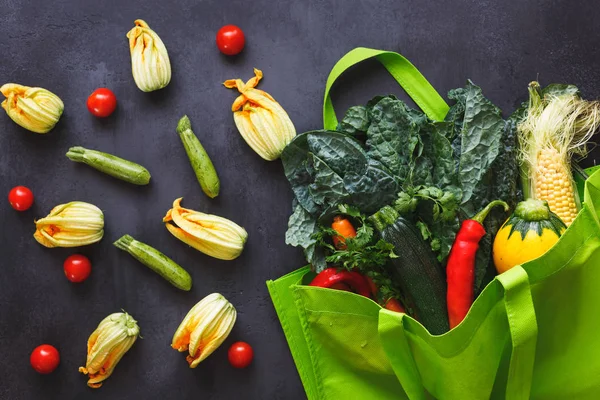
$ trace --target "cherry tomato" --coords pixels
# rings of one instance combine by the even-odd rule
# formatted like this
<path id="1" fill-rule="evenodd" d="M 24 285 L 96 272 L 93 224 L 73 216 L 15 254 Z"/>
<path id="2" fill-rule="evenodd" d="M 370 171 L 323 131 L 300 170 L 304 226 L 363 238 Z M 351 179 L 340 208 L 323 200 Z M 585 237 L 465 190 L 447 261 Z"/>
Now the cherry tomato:
<path id="1" fill-rule="evenodd" d="M 234 25 L 224 25 L 217 33 L 216 38 L 216 42 L 219 49 L 223 54 L 228 55 L 236 55 L 240 53 L 243 49 L 245 45 L 245 37 L 243 31 L 238 27 Z"/>
<path id="2" fill-rule="evenodd" d="M 70 256 L 65 260 L 64 265 L 64 271 L 66 276 L 69 281 L 76 283 L 82 282 L 87 279 L 91 272 L 91 264 L 90 260 L 86 257 L 79 254 L 75 254 Z"/>
<path id="3" fill-rule="evenodd" d="M 11 205 L 15 210 L 20 211 L 24 211 L 30 208 L 34 201 L 34 197 L 32 192 L 29 188 L 22 186 L 15 186 L 9 193 L 8 198 Z"/>
<path id="4" fill-rule="evenodd" d="M 114 111 L 117 105 L 116 95 L 110 90 L 106 88 L 98 88 L 88 97 L 87 102 L 87 107 L 90 113 L 97 117 L 107 117 L 111 115 Z"/>
<path id="5" fill-rule="evenodd" d="M 246 368 L 252 362 L 253 356 L 253 350 L 251 346 L 247 343 L 243 342 L 237 342 L 232 344 L 228 352 L 228 358 L 231 365 L 235 368 Z"/>
<path id="6" fill-rule="evenodd" d="M 60 362 L 60 356 L 58 350 L 54 346 L 47 344 L 42 344 L 34 349 L 30 357 L 30 362 L 34 370 L 41 374 L 48 374 L 52 372 L 56 369 Z"/>

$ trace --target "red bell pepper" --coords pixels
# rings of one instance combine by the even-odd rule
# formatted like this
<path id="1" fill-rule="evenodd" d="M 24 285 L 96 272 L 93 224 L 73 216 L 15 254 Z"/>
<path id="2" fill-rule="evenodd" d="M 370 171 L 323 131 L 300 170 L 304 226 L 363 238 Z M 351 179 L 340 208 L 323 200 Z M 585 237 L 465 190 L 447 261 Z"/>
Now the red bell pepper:
<path id="1" fill-rule="evenodd" d="M 332 267 L 324 270 L 317 275 L 308 286 L 314 286 L 326 288 L 345 287 L 339 285 L 347 285 L 350 289 L 352 291 L 358 294 L 366 297 L 370 297 L 370 290 L 369 285 L 365 277 L 359 273 L 354 271 L 340 270 L 336 268 Z"/>

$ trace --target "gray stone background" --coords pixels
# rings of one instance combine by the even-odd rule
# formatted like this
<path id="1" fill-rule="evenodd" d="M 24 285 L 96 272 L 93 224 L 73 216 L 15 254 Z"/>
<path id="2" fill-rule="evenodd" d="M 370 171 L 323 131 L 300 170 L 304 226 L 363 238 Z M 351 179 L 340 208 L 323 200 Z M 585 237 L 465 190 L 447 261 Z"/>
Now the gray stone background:
<path id="1" fill-rule="evenodd" d="M 58 94 L 66 104 L 65 113 L 55 130 L 44 136 L 26 132 L 0 112 L 0 195 L 16 185 L 30 186 L 37 198 L 33 209 L 19 214 L 4 200 L 0 202 L 0 399 L 301 399 L 305 396 L 264 283 L 304 264 L 300 251 L 284 245 L 284 234 L 291 209 L 291 194 L 279 161 L 265 162 L 246 145 L 235 128 L 230 108 L 237 94 L 220 85 L 227 78 L 251 78 L 253 66 L 263 70 L 265 78 L 259 87 L 274 96 L 288 112 L 299 132 L 321 127 L 322 94 L 329 70 L 342 55 L 357 46 L 399 51 L 412 61 L 442 94 L 472 78 L 492 101 L 509 114 L 527 96 L 526 83 L 537 78 L 543 83 L 560 82 L 577 84 L 588 98 L 600 97 L 600 9 L 593 0 L 426 1 L 325 0 L 313 1 L 134 1 L 0 0 L 0 84 L 11 82 L 44 87 Z M 73 200 L 91 201 L 105 211 L 106 231 L 103 242 L 79 250 L 93 260 L 93 273 L 86 283 L 75 285 L 65 280 L 61 263 L 73 250 L 43 248 L 33 240 L 34 219 L 44 217 L 54 205 Z M 160 221 L 174 199 L 182 195 L 183 206 L 228 217 L 248 229 L 249 240 L 242 256 L 233 262 L 217 261 L 187 247 L 169 234 Z M 238 321 L 226 344 L 194 370 L 188 368 L 183 355 L 169 348 L 172 335 L 189 308 L 207 294 L 221 291 L 238 309 Z M 87 338 L 102 318 L 123 308 L 137 318 L 144 338 L 136 343 L 101 390 L 90 390 L 76 369 L 85 362 Z M 173 68 L 173 79 L 166 89 L 148 94 L 138 91 L 131 76 L 128 44 L 125 35 L 138 17 L 147 21 L 166 43 Z M 111 244 L 125 232 L 162 250 L 188 270 L 195 281 L 191 293 L 180 292 Z M 146 165 L 152 174 L 152 184 L 141 188 L 115 180 L 83 165 L 70 162 L 63 154 L 74 144 L 113 153 Z M 377 62 L 368 62 L 348 72 L 334 89 L 334 102 L 339 112 L 351 105 L 363 103 L 376 94 L 403 93 Z M 213 159 L 223 184 L 219 198 L 210 201 L 200 190 L 175 130 L 177 120 L 188 113 L 198 136 Z M 239 57 L 227 58 L 217 51 L 213 38 L 221 25 L 235 23 L 245 31 L 248 45 Z M 40 376 L 29 367 L 29 352 L 40 343 L 52 343 L 61 351 L 61 366 L 50 376 Z M 94 118 L 86 111 L 86 97 L 97 87 L 109 87 L 118 95 L 118 111 L 105 121 Z M 236 371 L 227 364 L 227 346 L 238 339 L 251 343 L 256 351 L 253 366 Z"/>

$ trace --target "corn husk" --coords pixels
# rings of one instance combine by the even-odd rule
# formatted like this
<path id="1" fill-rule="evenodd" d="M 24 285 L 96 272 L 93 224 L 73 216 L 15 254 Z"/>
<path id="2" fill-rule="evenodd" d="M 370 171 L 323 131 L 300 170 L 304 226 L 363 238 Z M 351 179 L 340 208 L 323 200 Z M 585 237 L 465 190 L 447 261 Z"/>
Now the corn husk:
<path id="1" fill-rule="evenodd" d="M 12 83 L 8 83 L 0 87 L 0 92 L 7 98 L 1 103 L 2 107 L 13 121 L 22 127 L 30 131 L 37 133 L 44 134 L 50 131 L 56 124 L 59 120 L 64 110 L 64 105 L 61 99 L 56 95 L 45 89 L 37 87 L 30 87 Z"/>
<path id="2" fill-rule="evenodd" d="M 586 157 L 588 150 L 588 142 L 600 126 L 600 102 L 584 100 L 574 91 L 557 95 L 543 92 L 537 82 L 532 82 L 529 86 L 530 98 L 526 118 L 518 125 L 519 154 L 524 182 L 523 186 L 526 197 L 547 201 L 551 211 L 558 215 L 567 226 L 574 220 L 581 206 L 571 170 L 571 160 L 573 156 Z"/>
<path id="3" fill-rule="evenodd" d="M 214 293 L 209 295 L 196 304 L 188 313 L 178 328 L 173 337 L 171 347 L 181 352 L 188 351 L 189 355 L 186 358 L 189 364 L 190 368 L 194 368 L 216 350 L 224 341 L 231 331 L 235 323 L 237 315 L 235 308 L 225 297 L 218 293 Z"/>
<path id="4" fill-rule="evenodd" d="M 136 321 L 128 313 L 123 312 L 111 314 L 102 320 L 96 329 L 88 339 L 86 367 L 79 367 L 79 372 L 88 375 L 89 379 L 87 385 L 92 388 L 98 388 L 102 386 L 103 381 L 110 377 L 119 361 L 137 340 L 140 331 Z"/>
<path id="5" fill-rule="evenodd" d="M 94 205 L 88 203 L 77 201 L 65 204 L 61 204 L 53 208 L 48 216 L 36 221 L 36 231 L 33 237 L 43 246 L 51 248 L 56 247 L 75 247 L 92 244 L 101 240 L 103 236 L 104 218 L 102 211 Z"/>
<path id="6" fill-rule="evenodd" d="M 278 102 L 270 94 L 255 88 L 263 77 L 262 70 L 254 69 L 255 76 L 245 83 L 240 79 L 226 80 L 223 85 L 229 88 L 237 88 L 240 94 L 233 104 L 234 120 L 239 132 L 250 147 L 265 160 L 271 161 L 279 158 L 284 149 L 296 135 L 295 128 L 288 115 Z"/>
<path id="7" fill-rule="evenodd" d="M 248 235 L 244 228 L 225 218 L 184 208 L 180 205 L 182 198 L 174 200 L 173 208 L 169 210 L 163 220 L 167 229 L 176 237 L 190 246 L 212 257 L 224 260 L 231 260 L 237 258 L 242 252 Z"/>
<path id="8" fill-rule="evenodd" d="M 167 86 L 171 79 L 171 66 L 167 50 L 164 44 L 160 38 L 148 25 L 145 21 L 139 19 L 134 21 L 135 25 L 127 34 L 130 50 L 132 65 L 132 72 L 135 82 L 139 89 L 145 92 L 149 92 L 161 89 Z"/>

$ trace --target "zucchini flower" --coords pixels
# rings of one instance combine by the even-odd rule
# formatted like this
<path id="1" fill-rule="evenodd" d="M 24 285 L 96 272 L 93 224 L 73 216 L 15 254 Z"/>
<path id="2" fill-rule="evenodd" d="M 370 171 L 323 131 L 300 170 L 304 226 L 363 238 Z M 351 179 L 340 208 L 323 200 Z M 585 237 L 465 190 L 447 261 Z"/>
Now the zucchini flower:
<path id="1" fill-rule="evenodd" d="M 236 88 L 241 94 L 233 103 L 232 108 L 235 123 L 240 133 L 249 146 L 264 159 L 270 161 L 279 158 L 283 150 L 296 135 L 295 128 L 287 113 L 275 99 L 267 93 L 255 88 L 263 77 L 262 70 L 254 69 L 255 76 L 245 83 L 240 79 L 228 80 L 223 83 L 226 88 Z"/>
<path id="2" fill-rule="evenodd" d="M 20 126 L 30 131 L 37 133 L 44 134 L 50 131 L 56 124 L 59 120 L 64 110 L 64 105 L 61 99 L 56 95 L 45 89 L 37 87 L 30 87 L 12 83 L 8 83 L 0 87 L 0 91 L 6 98 L 1 105 L 11 119 Z"/>
<path id="3" fill-rule="evenodd" d="M 189 351 L 189 355 L 186 358 L 189 364 L 190 368 L 195 368 L 199 363 L 205 359 L 221 345 L 230 333 L 235 323 L 237 315 L 235 308 L 228 300 L 218 293 L 214 293 L 209 295 L 196 304 L 188 313 L 174 334 L 171 347 L 181 352 Z"/>
<path id="4" fill-rule="evenodd" d="M 127 34 L 130 49 L 132 64 L 132 71 L 135 82 L 139 89 L 145 92 L 149 92 L 161 89 L 167 86 L 171 79 L 171 68 L 168 53 L 164 44 L 158 35 L 151 29 L 145 21 L 139 19 L 134 21 L 135 25 Z"/>
<path id="5" fill-rule="evenodd" d="M 136 341 L 139 334 L 139 327 L 136 321 L 128 313 L 122 312 L 120 313 L 113 313 L 102 320 L 96 329 L 91 335 L 88 340 L 87 347 L 87 356 L 86 367 L 79 367 L 79 372 L 88 375 L 89 379 L 87 385 L 92 388 L 100 388 L 105 380 L 109 377 L 120 360 Z"/>
<path id="6" fill-rule="evenodd" d="M 48 216 L 36 221 L 36 231 L 33 236 L 39 243 L 48 248 L 59 247 L 76 247 L 91 244 L 99 241 L 103 238 L 104 217 L 102 211 L 94 205 L 87 203 L 78 201 L 74 201 L 69 203 L 59 205 L 53 208 Z"/>
<path id="7" fill-rule="evenodd" d="M 231 260 L 237 258 L 242 252 L 248 235 L 244 228 L 225 218 L 196 211 L 184 208 L 180 206 L 182 198 L 174 200 L 173 208 L 169 210 L 163 220 L 168 230 L 177 238 L 192 247 L 212 257 L 224 260 Z"/>

